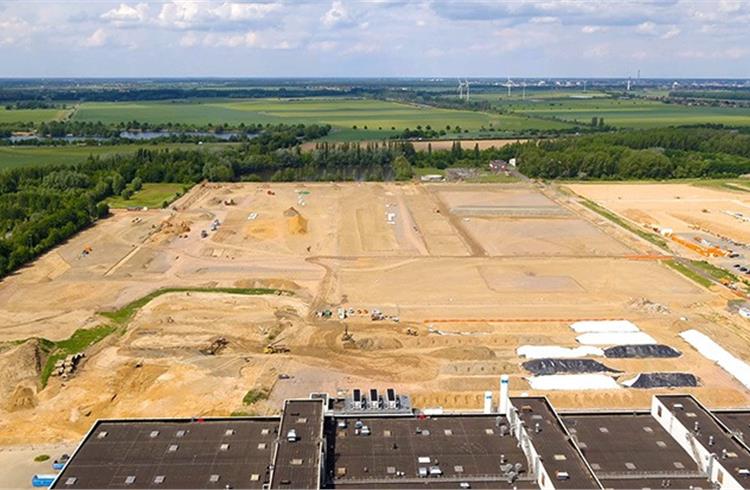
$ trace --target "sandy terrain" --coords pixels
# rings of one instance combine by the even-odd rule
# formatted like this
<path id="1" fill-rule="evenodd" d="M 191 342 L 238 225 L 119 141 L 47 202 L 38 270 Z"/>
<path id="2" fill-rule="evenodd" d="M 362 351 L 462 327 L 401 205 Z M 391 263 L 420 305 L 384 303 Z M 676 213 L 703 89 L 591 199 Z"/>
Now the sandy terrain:
<path id="1" fill-rule="evenodd" d="M 692 391 L 711 407 L 750 404 L 750 393 L 719 368 L 707 362 L 676 335 L 692 327 L 713 335 L 732 352 L 750 360 L 750 331 L 725 309 L 726 299 L 693 284 L 656 260 L 642 260 L 642 245 L 556 195 L 529 185 L 350 184 L 237 184 L 197 186 L 170 209 L 117 213 L 0 283 L 0 421 L 0 445 L 76 440 L 99 417 L 220 415 L 276 412 L 284 398 L 322 391 L 394 387 L 412 395 L 416 406 L 441 406 L 451 409 L 479 409 L 484 391 L 496 389 L 499 374 L 510 373 L 512 393 L 532 393 L 515 349 L 524 344 L 576 346 L 571 321 L 596 318 L 631 319 L 653 337 L 684 352 L 679 359 L 602 360 L 625 378 L 644 371 L 691 371 L 705 383 Z M 107 323 L 98 312 L 116 309 L 161 287 L 261 287 L 283 288 L 294 294 L 251 296 L 212 292 L 181 292 L 162 295 L 146 304 L 121 331 L 88 348 L 83 366 L 67 381 L 53 376 L 43 390 L 38 375 L 46 360 L 38 338 L 62 341 L 78 329 Z M 666 390 L 620 390 L 550 394 L 559 407 L 647 407 L 650 396 Z M 643 297 L 669 307 L 669 314 L 652 314 L 630 306 L 634 299 Z M 315 312 L 342 306 L 356 311 L 345 321 L 318 318 Z M 268 390 L 270 399 L 244 407 L 242 397 L 251 389 Z M 221 336 L 228 341 L 215 356 L 200 352 Z M 290 352 L 264 355 L 263 348 L 273 339 Z M 370 321 L 373 308 L 401 320 Z M 341 342 L 345 323 L 354 341 Z M 84 257 L 80 252 L 89 245 L 93 251 Z M 215 218 L 222 224 L 211 231 Z"/>
<path id="2" fill-rule="evenodd" d="M 738 212 L 750 217 L 750 193 L 725 189 L 716 189 L 686 184 L 577 184 L 567 186 L 574 192 L 597 202 L 637 223 L 645 225 L 655 225 L 666 228 L 671 228 L 676 232 L 689 232 L 698 228 L 702 228 L 716 235 L 725 236 L 743 243 L 750 243 L 750 224 L 727 214 L 727 212 Z"/>

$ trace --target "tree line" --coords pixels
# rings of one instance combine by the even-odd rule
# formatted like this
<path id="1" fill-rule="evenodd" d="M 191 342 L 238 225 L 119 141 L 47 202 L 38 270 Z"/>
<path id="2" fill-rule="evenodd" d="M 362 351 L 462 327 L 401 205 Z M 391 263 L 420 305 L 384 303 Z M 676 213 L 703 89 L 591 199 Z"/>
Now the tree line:
<path id="1" fill-rule="evenodd" d="M 717 127 L 694 127 L 690 128 L 671 128 L 614 132 L 576 137 L 570 137 L 512 145 L 512 150 L 517 158 L 521 172 L 532 177 L 578 179 L 668 179 L 673 178 L 736 177 L 750 172 L 750 134 L 740 131 L 732 131 Z"/>

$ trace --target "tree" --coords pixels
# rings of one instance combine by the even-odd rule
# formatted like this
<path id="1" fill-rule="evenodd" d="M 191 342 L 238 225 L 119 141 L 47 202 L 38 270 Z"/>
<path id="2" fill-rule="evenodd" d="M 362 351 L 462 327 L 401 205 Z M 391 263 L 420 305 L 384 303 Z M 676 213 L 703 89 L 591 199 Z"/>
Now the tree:
<path id="1" fill-rule="evenodd" d="M 131 186 L 134 192 L 135 191 L 136 192 L 141 190 L 143 185 L 142 179 L 139 177 L 135 177 L 131 182 Z"/>

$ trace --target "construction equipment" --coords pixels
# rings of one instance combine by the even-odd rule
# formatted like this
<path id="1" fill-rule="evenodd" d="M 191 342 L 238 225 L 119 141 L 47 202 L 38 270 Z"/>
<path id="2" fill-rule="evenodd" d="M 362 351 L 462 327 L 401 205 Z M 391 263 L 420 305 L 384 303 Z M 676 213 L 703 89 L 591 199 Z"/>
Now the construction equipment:
<path id="1" fill-rule="evenodd" d="M 263 350 L 263 354 L 273 354 L 286 353 L 290 352 L 290 349 L 284 345 L 280 344 L 282 338 L 272 342 L 266 345 Z"/>
<path id="2" fill-rule="evenodd" d="M 354 339 L 352 335 L 350 334 L 348 330 L 348 326 L 345 326 L 345 330 L 343 334 L 342 335 L 341 340 L 343 344 L 352 344 L 354 343 Z"/>
<path id="3" fill-rule="evenodd" d="M 207 348 L 200 349 L 201 354 L 208 355 L 215 355 L 218 353 L 228 345 L 228 340 L 224 337 L 219 337 L 213 341 Z"/>
<path id="4" fill-rule="evenodd" d="M 415 329 L 411 328 L 407 328 L 405 332 L 407 336 L 418 336 L 418 332 Z"/>

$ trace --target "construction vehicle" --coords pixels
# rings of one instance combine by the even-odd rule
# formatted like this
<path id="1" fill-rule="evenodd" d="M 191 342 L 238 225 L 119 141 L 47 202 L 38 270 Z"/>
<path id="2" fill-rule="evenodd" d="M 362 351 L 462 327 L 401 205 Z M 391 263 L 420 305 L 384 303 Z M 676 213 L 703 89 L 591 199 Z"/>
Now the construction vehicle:
<path id="1" fill-rule="evenodd" d="M 345 330 L 343 334 L 342 335 L 341 340 L 343 344 L 352 344 L 354 343 L 354 339 L 352 334 L 348 332 L 348 326 L 345 326 Z"/>
<path id="2" fill-rule="evenodd" d="M 290 352 L 290 349 L 284 345 L 280 344 L 281 338 L 277 340 L 272 342 L 266 345 L 263 350 L 263 354 L 273 354 L 286 353 Z"/>
<path id="3" fill-rule="evenodd" d="M 201 354 L 208 355 L 215 355 L 218 353 L 228 345 L 228 340 L 224 337 L 219 337 L 213 341 L 207 348 L 200 349 Z"/>
<path id="4" fill-rule="evenodd" d="M 407 328 L 405 332 L 407 336 L 418 336 L 418 332 L 415 329 L 411 328 Z"/>

